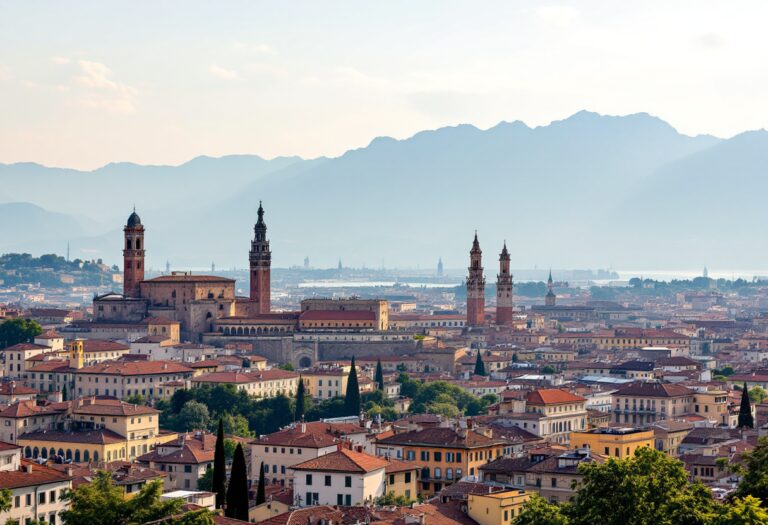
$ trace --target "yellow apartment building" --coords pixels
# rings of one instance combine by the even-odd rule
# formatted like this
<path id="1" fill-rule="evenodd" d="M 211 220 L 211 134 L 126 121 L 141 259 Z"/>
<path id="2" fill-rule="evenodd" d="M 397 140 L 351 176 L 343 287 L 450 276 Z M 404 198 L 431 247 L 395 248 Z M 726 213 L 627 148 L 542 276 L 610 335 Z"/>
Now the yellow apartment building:
<path id="1" fill-rule="evenodd" d="M 621 459 L 633 456 L 637 448 L 644 447 L 654 448 L 654 431 L 630 427 L 603 427 L 585 431 L 571 432 L 571 446 L 578 448 L 587 448 L 596 453 L 608 457 L 612 457 Z"/>
<path id="2" fill-rule="evenodd" d="M 509 525 L 513 523 L 522 511 L 523 505 L 531 496 L 522 490 L 507 490 L 509 491 L 498 492 L 487 494 L 469 494 L 467 511 L 468 515 L 480 525 Z"/>

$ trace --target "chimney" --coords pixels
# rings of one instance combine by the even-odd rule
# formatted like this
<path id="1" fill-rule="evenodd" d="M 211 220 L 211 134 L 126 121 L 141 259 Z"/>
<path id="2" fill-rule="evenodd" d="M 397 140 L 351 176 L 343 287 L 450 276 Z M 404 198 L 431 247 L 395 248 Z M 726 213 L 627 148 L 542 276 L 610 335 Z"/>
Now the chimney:
<path id="1" fill-rule="evenodd" d="M 301 433 L 306 433 L 306 423 L 303 421 L 302 420 L 301 427 Z"/>
<path id="2" fill-rule="evenodd" d="M 24 466 L 24 472 L 30 474 L 33 472 L 33 468 L 32 464 L 27 464 L 25 465 Z"/>
<path id="3" fill-rule="evenodd" d="M 66 469 L 66 475 L 70 477 L 72 477 L 74 472 L 73 468 L 70 466 L 69 465 Z"/>

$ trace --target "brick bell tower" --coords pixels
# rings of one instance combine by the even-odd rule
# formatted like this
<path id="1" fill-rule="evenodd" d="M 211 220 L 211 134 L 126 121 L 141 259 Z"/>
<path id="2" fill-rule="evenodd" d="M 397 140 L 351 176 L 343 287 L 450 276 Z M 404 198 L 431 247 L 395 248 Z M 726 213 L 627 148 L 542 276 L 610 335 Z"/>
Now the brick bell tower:
<path id="1" fill-rule="evenodd" d="M 513 277 L 510 271 L 510 256 L 505 243 L 498 259 L 500 267 L 497 277 L 497 296 L 496 323 L 499 325 L 511 325 L 513 321 Z"/>
<path id="2" fill-rule="evenodd" d="M 271 253 L 269 243 L 266 236 L 267 227 L 263 219 L 264 211 L 260 201 L 258 212 L 258 219 L 254 229 L 255 235 L 251 245 L 251 249 L 249 254 L 250 268 L 250 299 L 257 305 L 253 312 L 258 314 L 269 313 L 271 308 L 270 303 L 270 281 Z"/>
<path id="3" fill-rule="evenodd" d="M 476 231 L 470 255 L 470 263 L 468 277 L 466 282 L 467 290 L 467 326 L 472 327 L 482 326 L 485 322 L 484 309 L 485 295 L 484 297 L 485 285 L 485 279 L 483 275 L 482 259 L 482 255 Z"/>
<path id="4" fill-rule="evenodd" d="M 140 290 L 140 284 L 144 279 L 144 260 L 145 256 L 144 243 L 144 229 L 139 216 L 134 210 L 128 219 L 124 231 L 125 246 L 123 251 L 124 261 L 124 288 L 123 292 L 126 297 L 137 298 L 141 297 Z"/>

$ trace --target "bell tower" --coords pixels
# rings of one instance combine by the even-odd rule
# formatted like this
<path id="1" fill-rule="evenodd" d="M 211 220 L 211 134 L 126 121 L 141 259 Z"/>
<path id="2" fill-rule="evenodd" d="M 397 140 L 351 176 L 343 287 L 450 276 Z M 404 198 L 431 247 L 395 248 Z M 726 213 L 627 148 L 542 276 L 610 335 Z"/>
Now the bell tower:
<path id="1" fill-rule="evenodd" d="M 499 273 L 497 276 L 497 296 L 496 323 L 499 325 L 511 325 L 513 321 L 513 277 L 510 271 L 510 256 L 505 243 L 499 257 Z"/>
<path id="2" fill-rule="evenodd" d="M 554 292 L 554 284 L 552 276 L 551 269 L 550 270 L 547 285 L 548 291 L 545 297 L 545 305 L 553 308 L 556 304 L 556 295 Z"/>
<path id="3" fill-rule="evenodd" d="M 124 290 L 123 292 L 126 297 L 137 298 L 141 297 L 140 288 L 140 284 L 144 279 L 144 260 L 145 256 L 144 243 L 144 228 L 138 215 L 135 210 L 131 213 L 124 228 L 124 248 L 123 252 L 124 260 Z"/>
<path id="4" fill-rule="evenodd" d="M 77 339 L 68 344 L 69 348 L 68 356 L 69 368 L 80 369 L 84 367 L 84 349 L 83 340 Z"/>
<path id="5" fill-rule="evenodd" d="M 468 269 L 468 277 L 466 282 L 467 292 L 467 326 L 472 327 L 482 326 L 485 320 L 484 311 L 484 303 L 485 279 L 483 274 L 482 259 L 482 255 L 476 231 L 470 255 L 470 265 Z"/>
<path id="6" fill-rule="evenodd" d="M 269 313 L 271 308 L 270 303 L 270 283 L 271 253 L 269 243 L 266 236 L 267 228 L 263 218 L 264 212 L 261 201 L 258 210 L 258 219 L 254 229 L 254 238 L 251 244 L 251 249 L 249 254 L 250 268 L 250 300 L 257 304 L 254 313 L 258 314 Z"/>

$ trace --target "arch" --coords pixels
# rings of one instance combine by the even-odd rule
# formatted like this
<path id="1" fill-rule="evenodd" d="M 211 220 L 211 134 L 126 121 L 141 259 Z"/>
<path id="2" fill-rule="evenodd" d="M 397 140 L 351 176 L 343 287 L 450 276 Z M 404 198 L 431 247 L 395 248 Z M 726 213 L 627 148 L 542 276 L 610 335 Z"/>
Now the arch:
<path id="1" fill-rule="evenodd" d="M 71 449 L 67 449 L 65 456 L 66 459 L 71 460 L 72 460 L 73 455 Z"/>
<path id="2" fill-rule="evenodd" d="M 79 449 L 76 449 L 74 453 L 74 457 L 73 461 L 78 464 L 81 460 L 81 454 Z"/>
<path id="3" fill-rule="evenodd" d="M 63 458 L 64 458 L 65 454 L 64 450 L 61 447 L 58 451 L 58 455 Z"/>
<path id="4" fill-rule="evenodd" d="M 225 327 L 224 330 L 224 334 L 228 336 L 229 334 L 230 336 L 230 329 L 229 327 Z"/>
<path id="5" fill-rule="evenodd" d="M 251 326 L 249 331 L 250 335 L 254 335 L 256 334 L 256 330 L 255 327 Z"/>
<path id="6" fill-rule="evenodd" d="M 85 462 L 89 462 L 90 460 L 90 454 L 89 450 L 85 449 L 83 453 L 83 461 Z"/>
<path id="7" fill-rule="evenodd" d="M 25 449 L 25 458 L 31 458 L 32 456 L 32 450 L 30 446 L 27 446 Z"/>
<path id="8" fill-rule="evenodd" d="M 242 336 L 243 335 L 243 331 L 242 327 L 238 327 L 237 330 L 237 334 L 238 336 Z"/>
<path id="9" fill-rule="evenodd" d="M 218 327 L 218 331 L 219 333 L 223 333 L 224 331 L 225 330 L 221 327 Z"/>
<path id="10" fill-rule="evenodd" d="M 41 452 L 41 457 L 45 459 L 47 459 L 48 455 L 48 449 L 44 448 L 42 448 L 40 452 Z"/>
<path id="11" fill-rule="evenodd" d="M 37 458 L 40 456 L 40 452 L 38 447 L 34 447 L 32 453 L 32 458 Z"/>
<path id="12" fill-rule="evenodd" d="M 449 467 L 449 468 L 446 469 L 446 479 L 448 480 L 452 480 L 453 478 L 453 469 Z"/>
<path id="13" fill-rule="evenodd" d="M 310 358 L 306 356 L 304 356 L 299 359 L 299 367 L 302 368 L 308 368 L 310 367 L 312 363 Z"/>
<path id="14" fill-rule="evenodd" d="M 262 333 L 262 329 L 263 328 L 259 327 L 257 329 L 257 335 L 261 334 Z"/>
<path id="15" fill-rule="evenodd" d="M 98 451 L 94 451 L 93 456 L 93 460 L 96 464 L 99 460 L 99 456 Z"/>
<path id="16" fill-rule="evenodd" d="M 52 457 L 56 456 L 56 452 L 54 448 L 50 448 L 49 455 L 50 458 L 54 458 Z"/>
<path id="17" fill-rule="evenodd" d="M 141 238 L 137 238 L 136 241 L 136 248 L 137 250 L 141 250 Z"/>

